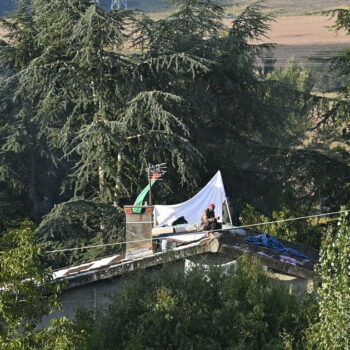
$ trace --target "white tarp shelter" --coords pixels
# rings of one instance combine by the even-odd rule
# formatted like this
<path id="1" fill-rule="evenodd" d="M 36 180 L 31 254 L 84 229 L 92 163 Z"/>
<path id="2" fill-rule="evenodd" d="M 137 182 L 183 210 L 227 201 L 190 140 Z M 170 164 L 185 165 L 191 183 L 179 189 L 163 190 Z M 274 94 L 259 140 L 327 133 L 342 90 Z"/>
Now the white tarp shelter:
<path id="1" fill-rule="evenodd" d="M 200 224 L 203 211 L 207 208 L 210 203 L 215 204 L 215 212 L 216 216 L 220 216 L 220 220 L 221 222 L 223 212 L 222 208 L 226 198 L 225 191 L 220 170 L 218 171 L 205 187 L 192 198 L 183 203 L 172 205 L 154 205 L 154 215 L 155 225 L 160 226 L 167 225 L 171 225 L 173 221 L 182 216 L 187 220 L 188 224 Z"/>

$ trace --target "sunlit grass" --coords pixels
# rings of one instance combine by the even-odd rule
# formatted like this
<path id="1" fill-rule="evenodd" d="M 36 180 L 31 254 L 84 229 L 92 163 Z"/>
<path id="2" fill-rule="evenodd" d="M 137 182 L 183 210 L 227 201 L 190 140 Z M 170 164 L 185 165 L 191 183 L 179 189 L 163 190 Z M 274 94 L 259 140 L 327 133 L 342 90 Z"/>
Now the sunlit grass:
<path id="1" fill-rule="evenodd" d="M 264 4 L 266 7 L 266 11 L 272 12 L 277 16 L 285 15 L 283 16 L 304 15 L 319 11 L 337 8 L 345 8 L 349 7 L 349 2 L 344 0 L 270 0 L 266 0 Z M 134 4 L 138 6 L 131 6 L 129 7 L 137 7 L 149 13 L 156 19 L 164 17 L 171 13 L 171 9 L 167 4 L 165 0 L 136 0 L 130 1 L 130 5 Z M 225 4 L 225 12 L 228 13 L 239 14 L 246 6 L 257 1 L 253 0 L 233 1 L 227 0 L 222 2 Z"/>

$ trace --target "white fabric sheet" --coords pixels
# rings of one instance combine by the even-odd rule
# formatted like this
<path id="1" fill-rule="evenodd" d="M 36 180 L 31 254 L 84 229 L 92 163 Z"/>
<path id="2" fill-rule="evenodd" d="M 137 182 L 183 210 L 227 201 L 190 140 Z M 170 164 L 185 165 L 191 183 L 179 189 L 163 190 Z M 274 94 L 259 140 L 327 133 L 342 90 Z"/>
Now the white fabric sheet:
<path id="1" fill-rule="evenodd" d="M 218 171 L 205 187 L 192 198 L 185 202 L 173 205 L 154 205 L 154 215 L 155 225 L 171 225 L 173 221 L 182 216 L 187 220 L 188 224 L 200 225 L 202 213 L 208 206 L 211 203 L 215 204 L 215 212 L 216 216 L 220 216 L 220 222 L 222 218 L 222 207 L 226 197 L 225 191 L 220 170 Z"/>

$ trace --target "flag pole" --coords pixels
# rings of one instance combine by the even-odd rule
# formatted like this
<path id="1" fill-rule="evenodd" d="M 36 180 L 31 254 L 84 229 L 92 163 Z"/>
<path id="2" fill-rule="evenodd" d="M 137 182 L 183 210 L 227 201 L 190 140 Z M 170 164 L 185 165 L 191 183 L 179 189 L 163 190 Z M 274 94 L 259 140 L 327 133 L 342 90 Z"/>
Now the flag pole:
<path id="1" fill-rule="evenodd" d="M 225 201 L 227 210 L 228 212 L 229 219 L 232 226 L 233 226 L 232 218 L 231 215 L 228 204 L 227 197 L 226 197 Z"/>

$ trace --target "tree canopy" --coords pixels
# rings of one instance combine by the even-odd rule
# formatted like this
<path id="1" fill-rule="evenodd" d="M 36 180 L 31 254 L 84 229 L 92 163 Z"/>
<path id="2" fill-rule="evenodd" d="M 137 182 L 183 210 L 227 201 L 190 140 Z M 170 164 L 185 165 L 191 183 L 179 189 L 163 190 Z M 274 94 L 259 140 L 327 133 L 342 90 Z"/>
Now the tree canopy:
<path id="1" fill-rule="evenodd" d="M 168 163 L 168 174 L 155 194 L 157 203 L 179 202 L 191 197 L 220 168 L 222 172 L 227 192 L 242 207 L 249 203 L 245 219 L 283 219 L 319 211 L 334 210 L 349 203 L 350 156 L 349 85 L 331 99 L 314 92 L 313 75 L 292 58 L 283 69 L 264 69 L 263 65 L 270 59 L 273 46 L 261 43 L 273 18 L 260 2 L 248 6 L 225 27 L 225 4 L 218 0 L 168 0 L 174 10 L 166 17 L 157 20 L 137 10 L 107 11 L 90 0 L 18 0 L 14 12 L 0 19 L 0 27 L 8 34 L 0 43 L 0 233 L 0 345 L 6 349 L 80 349 L 145 348 L 239 348 L 348 348 L 349 314 L 349 247 L 347 218 L 343 217 L 337 226 L 329 222 L 277 223 L 268 229 L 276 235 L 318 247 L 324 233 L 319 271 L 322 284 L 318 291 L 316 308 L 270 280 L 254 262 L 243 261 L 236 271 L 225 272 L 214 267 L 208 272 L 198 269 L 184 276 L 166 274 L 159 279 L 142 277 L 115 299 L 110 308 L 100 315 L 83 314 L 76 325 L 66 319 L 54 320 L 48 329 L 38 329 L 39 319 L 58 306 L 58 286 L 52 283 L 51 268 L 96 258 L 117 251 L 109 245 L 95 250 L 81 250 L 82 246 L 120 243 L 124 238 L 123 204 L 131 204 L 146 182 L 145 169 L 149 163 Z M 340 9 L 325 13 L 336 17 L 335 30 L 345 29 L 350 34 L 350 10 Z M 349 48 L 336 55 L 331 63 L 341 72 L 349 74 Z M 40 255 L 43 251 L 61 250 L 56 254 Z M 317 306 L 320 315 L 312 325 Z M 77 248 L 73 253 L 61 251 L 66 248 Z M 88 332 L 87 344 L 82 337 L 84 330 Z M 306 339 L 303 331 L 311 324 Z"/>
<path id="2" fill-rule="evenodd" d="M 0 63 L 3 73 L 0 84 L 1 111 L 0 130 L 0 182 L 2 225 L 7 226 L 7 212 L 16 217 L 31 217 L 38 225 L 48 215 L 40 227 L 42 239 L 52 241 L 53 246 L 60 246 L 63 237 L 71 244 L 89 242 L 97 236 L 102 243 L 117 239 L 117 216 L 110 215 L 114 208 L 131 202 L 146 182 L 145 169 L 148 163 L 168 163 L 169 172 L 157 194 L 156 200 L 161 203 L 182 201 L 194 194 L 218 168 L 222 170 L 227 191 L 243 205 L 249 202 L 268 215 L 281 207 L 281 194 L 286 190 L 292 191 L 298 205 L 306 212 L 315 207 L 334 209 L 349 201 L 348 192 L 342 190 L 349 174 L 346 151 L 326 149 L 325 142 L 318 142 L 322 135 L 319 131 L 309 139 L 315 116 L 332 112 L 331 104 L 310 94 L 311 78 L 296 62 L 292 62 L 282 71 L 263 74 L 258 66 L 258 58 L 263 59 L 272 47 L 258 42 L 266 35 L 272 18 L 259 3 L 250 5 L 227 27 L 223 27 L 224 7 L 219 1 L 186 0 L 172 1 L 175 10 L 168 17 L 155 20 L 138 11 L 107 11 L 86 0 L 21 0 L 10 17 L 1 19 L 1 25 L 8 31 L 8 42 L 3 41 L 0 48 Z M 85 207 L 87 220 L 73 219 Z M 99 214 L 94 216 L 87 208 L 98 208 Z M 57 223 L 64 222 L 65 232 L 57 229 Z M 336 134 L 328 129 L 328 136 Z"/>
<path id="3" fill-rule="evenodd" d="M 349 348 L 349 332 L 350 310 L 349 306 L 350 302 L 349 297 L 349 256 L 350 242 L 349 238 L 350 228 L 348 220 L 349 213 L 345 213 L 339 220 L 337 229 L 335 233 L 329 232 L 324 238 L 322 245 L 320 257 L 320 264 L 318 270 L 321 284 L 317 291 L 317 299 L 319 307 L 319 318 L 317 323 L 310 328 L 309 335 L 309 343 L 313 349 L 344 349 Z"/>
<path id="4" fill-rule="evenodd" d="M 190 349 L 264 349 L 301 348 L 306 345 L 302 329 L 308 326 L 309 308 L 311 300 L 301 299 L 290 293 L 280 282 L 270 279 L 256 262 L 244 258 L 239 261 L 237 266 L 227 270 L 213 266 L 209 268 L 195 267 L 185 275 L 177 273 L 167 267 L 157 275 L 140 275 L 127 285 L 123 291 L 117 294 L 108 308 L 95 315 L 87 310 L 81 310 L 78 316 L 78 325 L 88 333 L 86 349 Z"/>
<path id="5" fill-rule="evenodd" d="M 33 224 L 29 222 L 22 222 L 19 227 L 3 233 L 0 238 L 0 290 L 0 347 L 5 350 L 28 350 L 32 349 L 55 350 L 60 349 L 64 350 L 81 348 L 77 345 L 84 343 L 80 332 L 75 330 L 71 321 L 64 318 L 51 320 L 51 327 L 46 328 L 40 327 L 39 323 L 44 315 L 48 315 L 51 311 L 60 307 L 58 296 L 61 286 L 52 283 L 52 270 L 42 264 L 41 250 L 38 244 Z"/>

